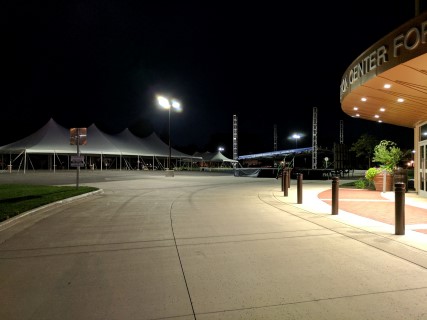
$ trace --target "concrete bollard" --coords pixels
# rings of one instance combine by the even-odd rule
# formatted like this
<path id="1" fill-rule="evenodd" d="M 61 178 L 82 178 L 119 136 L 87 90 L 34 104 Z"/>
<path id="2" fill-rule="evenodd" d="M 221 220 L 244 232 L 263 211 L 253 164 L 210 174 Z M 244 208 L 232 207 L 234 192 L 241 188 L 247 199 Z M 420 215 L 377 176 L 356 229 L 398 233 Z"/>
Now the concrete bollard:
<path id="1" fill-rule="evenodd" d="M 302 186 L 303 174 L 301 173 L 297 173 L 297 204 L 301 204 L 303 203 L 302 196 Z"/>
<path id="2" fill-rule="evenodd" d="M 405 233 L 405 183 L 403 182 L 396 182 L 395 185 L 395 234 L 398 235 L 404 235 Z"/>
<path id="3" fill-rule="evenodd" d="M 288 170 L 284 169 L 282 173 L 283 175 L 283 185 L 284 183 L 283 187 L 284 195 L 286 198 L 288 195 L 288 180 L 289 182 L 288 175 Z"/>
<path id="4" fill-rule="evenodd" d="M 338 213 L 338 209 L 339 191 L 339 178 L 336 176 L 335 175 L 332 179 L 332 215 L 337 215 Z"/>

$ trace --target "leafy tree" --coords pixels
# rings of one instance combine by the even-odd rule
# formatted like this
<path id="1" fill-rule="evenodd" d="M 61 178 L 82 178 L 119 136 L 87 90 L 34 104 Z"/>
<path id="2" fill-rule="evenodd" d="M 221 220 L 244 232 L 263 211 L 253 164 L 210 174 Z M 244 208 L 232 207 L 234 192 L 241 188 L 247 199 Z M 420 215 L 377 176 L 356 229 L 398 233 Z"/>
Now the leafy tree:
<path id="1" fill-rule="evenodd" d="M 363 134 L 355 143 L 354 142 L 349 150 L 350 151 L 355 152 L 356 157 L 362 157 L 368 160 L 368 168 L 371 167 L 371 160 L 374 153 L 374 149 L 375 147 L 378 143 L 378 139 L 373 136 L 369 134 Z"/>

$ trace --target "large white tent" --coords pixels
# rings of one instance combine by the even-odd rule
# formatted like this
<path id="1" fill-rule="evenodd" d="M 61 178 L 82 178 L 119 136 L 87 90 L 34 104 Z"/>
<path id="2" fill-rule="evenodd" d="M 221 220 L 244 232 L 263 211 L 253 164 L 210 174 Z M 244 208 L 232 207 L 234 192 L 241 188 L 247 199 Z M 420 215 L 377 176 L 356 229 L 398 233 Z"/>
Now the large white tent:
<path id="1" fill-rule="evenodd" d="M 145 138 L 141 138 L 135 135 L 127 128 L 120 133 L 115 135 L 105 133 L 98 129 L 94 123 L 87 128 L 87 143 L 79 146 L 79 152 L 81 156 L 92 157 L 87 162 L 91 162 L 93 157 L 100 158 L 100 169 L 102 169 L 104 163 L 103 158 L 108 157 L 118 158 L 120 165 L 116 167 L 122 170 L 122 159 L 126 157 L 136 157 L 139 169 L 139 162 L 144 163 L 144 159 L 151 159 L 153 163 L 152 168 L 155 161 L 165 160 L 169 155 L 169 146 L 166 144 L 154 133 Z M 60 155 L 69 157 L 77 154 L 77 146 L 70 143 L 70 130 L 60 125 L 51 118 L 44 126 L 29 136 L 15 142 L 0 147 L 0 153 L 4 162 L 4 154 L 9 154 L 8 164 L 15 167 L 14 162 L 21 158 L 20 168 L 23 161 L 23 171 L 27 166 L 27 157 L 32 154 L 45 155 L 53 156 L 51 162 L 54 169 L 56 160 Z M 171 149 L 171 158 L 175 160 L 200 160 L 201 158 L 185 154 L 174 149 Z"/>

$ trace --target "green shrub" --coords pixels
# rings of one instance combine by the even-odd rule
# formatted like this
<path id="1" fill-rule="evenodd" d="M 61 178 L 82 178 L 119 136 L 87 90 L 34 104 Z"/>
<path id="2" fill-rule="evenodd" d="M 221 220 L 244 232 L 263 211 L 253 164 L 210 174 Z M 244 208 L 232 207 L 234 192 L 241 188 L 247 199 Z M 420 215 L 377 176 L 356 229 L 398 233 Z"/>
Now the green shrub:
<path id="1" fill-rule="evenodd" d="M 396 143 L 391 141 L 386 140 L 382 140 L 379 144 L 374 147 L 374 152 L 373 161 L 381 163 L 381 167 L 385 168 L 391 171 L 396 168 L 403 155 L 403 153 Z"/>
<path id="2" fill-rule="evenodd" d="M 365 173 L 365 178 L 369 181 L 373 181 L 376 175 L 380 174 L 382 171 L 382 169 L 380 168 L 370 167 Z"/>
<path id="3" fill-rule="evenodd" d="M 354 182 L 354 184 L 355 188 L 360 189 L 366 189 L 368 184 L 368 181 L 365 179 L 360 179 Z"/>

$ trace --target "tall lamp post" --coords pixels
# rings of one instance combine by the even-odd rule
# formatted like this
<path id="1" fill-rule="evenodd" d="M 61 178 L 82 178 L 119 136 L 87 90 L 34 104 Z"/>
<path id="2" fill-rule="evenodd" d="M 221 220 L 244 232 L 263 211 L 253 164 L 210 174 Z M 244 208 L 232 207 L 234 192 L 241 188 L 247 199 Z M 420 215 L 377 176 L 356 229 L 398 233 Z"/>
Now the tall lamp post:
<path id="1" fill-rule="evenodd" d="M 296 133 L 295 132 L 292 136 L 292 138 L 296 139 L 295 140 L 295 145 L 297 149 L 297 143 L 298 139 L 302 138 L 300 137 L 302 136 Z"/>
<path id="2" fill-rule="evenodd" d="M 169 153 L 167 165 L 168 166 L 168 170 L 171 170 L 171 110 L 173 109 L 178 112 L 182 111 L 181 105 L 178 101 L 174 99 L 170 99 L 162 96 L 157 96 L 157 100 L 159 105 L 163 108 L 168 110 L 168 127 Z"/>

